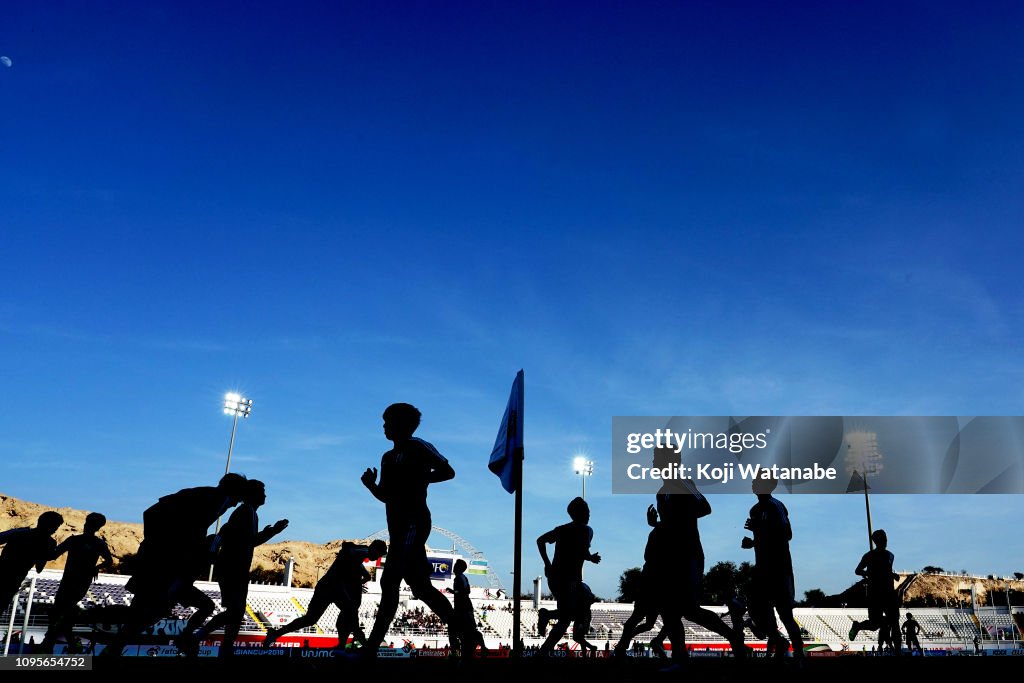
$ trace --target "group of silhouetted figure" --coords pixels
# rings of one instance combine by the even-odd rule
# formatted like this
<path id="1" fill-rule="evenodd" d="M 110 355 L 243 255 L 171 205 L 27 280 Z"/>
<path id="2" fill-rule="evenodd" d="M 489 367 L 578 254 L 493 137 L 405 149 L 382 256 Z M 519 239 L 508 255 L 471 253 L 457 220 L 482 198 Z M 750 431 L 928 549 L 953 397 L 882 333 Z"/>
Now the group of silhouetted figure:
<path id="1" fill-rule="evenodd" d="M 288 519 L 260 528 L 258 510 L 266 501 L 265 483 L 229 472 L 214 486 L 188 488 L 163 497 L 143 512 L 143 539 L 136 556 L 136 568 L 125 588 L 134 595 L 130 604 L 77 608 L 99 571 L 113 566 L 110 550 L 97 533 L 107 520 L 95 511 L 87 516 L 83 532 L 57 545 L 53 536 L 65 520 L 54 510 L 42 513 L 36 526 L 0 532 L 0 605 L 9 605 L 32 567 L 37 569 L 66 552 L 68 561 L 50 612 L 50 625 L 41 649 L 49 652 L 60 639 L 70 641 L 75 624 L 118 624 L 103 652 L 114 656 L 178 605 L 196 608 L 175 643 L 183 654 L 197 655 L 198 644 L 217 628 L 225 630 L 219 654 L 230 657 L 245 614 L 250 570 L 254 549 L 288 527 Z M 268 629 L 264 645 L 269 646 L 283 635 L 315 624 L 332 604 L 336 605 L 339 645 L 344 647 L 351 634 L 360 657 L 375 657 L 395 616 L 402 580 L 447 629 L 452 649 L 470 657 L 486 650 L 473 609 L 464 560 L 454 564 L 454 606 L 433 584 L 425 544 L 433 526 L 426 498 L 428 485 L 453 479 L 456 471 L 432 444 L 413 436 L 420 422 L 420 411 L 408 403 L 394 403 L 383 412 L 383 434 L 394 446 L 383 454 L 379 468 L 367 468 L 360 481 L 385 507 L 390 544 L 377 540 L 367 545 L 345 542 L 331 567 L 317 583 L 306 613 L 286 625 Z M 786 506 L 772 496 L 776 481 L 759 479 L 752 484 L 757 498 L 744 527 L 753 535 L 742 539 L 741 548 L 755 550 L 753 580 L 745 595 L 737 595 L 727 604 L 731 626 L 700 604 L 705 561 L 697 521 L 711 513 L 711 506 L 690 480 L 665 480 L 646 516 L 651 529 L 646 542 L 639 594 L 613 653 L 622 657 L 637 635 L 653 628 L 660 616 L 663 627 L 652 643 L 670 642 L 674 658 L 686 656 L 684 618 L 726 638 L 736 657 L 747 657 L 744 627 L 766 641 L 770 655 L 803 657 L 801 630 L 793 615 L 794 577 L 789 547 L 792 531 Z M 546 638 L 538 654 L 550 655 L 572 625 L 572 639 L 588 652 L 598 648 L 587 640 L 595 595 L 583 580 L 583 562 L 600 563 L 600 554 L 590 551 L 593 538 L 588 503 L 577 497 L 568 504 L 569 521 L 539 536 L 537 544 L 556 610 L 539 609 L 538 632 Z M 862 630 L 879 630 L 879 640 L 900 653 L 900 632 L 920 650 L 915 620 L 899 626 L 899 598 L 894 586 L 893 561 L 884 530 L 873 533 L 874 548 L 863 557 L 855 572 L 868 582 L 869 620 L 854 623 L 851 640 Z M 387 565 L 381 579 L 381 597 L 371 631 L 363 634 L 358 617 L 364 583 L 371 579 L 363 564 L 387 555 Z M 223 610 L 214 616 L 215 602 L 194 584 L 195 576 L 212 565 L 219 584 Z M 654 451 L 654 467 L 662 469 L 681 458 L 670 449 Z M 235 507 L 225 525 L 209 536 L 209 527 Z M 788 641 L 777 628 L 775 612 L 789 636 Z M 550 559 L 546 546 L 554 544 Z"/>

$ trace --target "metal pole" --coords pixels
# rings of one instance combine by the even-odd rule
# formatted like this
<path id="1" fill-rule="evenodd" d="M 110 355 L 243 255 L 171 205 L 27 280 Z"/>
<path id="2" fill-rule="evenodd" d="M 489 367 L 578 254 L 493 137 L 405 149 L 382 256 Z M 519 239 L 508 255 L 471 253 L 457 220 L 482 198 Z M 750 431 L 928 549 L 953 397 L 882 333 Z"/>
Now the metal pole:
<path id="1" fill-rule="evenodd" d="M 1010 621 L 1011 637 L 1015 644 L 1017 639 L 1017 629 L 1015 629 L 1015 623 L 1013 618 L 1012 605 L 1010 599 L 1009 586 L 1008 582 L 1005 587 L 1005 591 L 1007 602 L 1008 614 Z"/>
<path id="2" fill-rule="evenodd" d="M 514 555 L 513 604 L 512 656 L 517 657 L 522 657 L 522 650 L 520 646 L 521 618 L 521 612 L 520 597 L 521 593 L 522 559 L 522 490 L 523 486 L 522 477 L 523 460 L 524 454 L 523 449 L 517 449 L 513 456 L 513 475 L 516 486 L 515 494 Z M 515 412 L 511 412 L 508 424 L 512 426 L 518 424 Z"/>
<path id="3" fill-rule="evenodd" d="M 15 593 L 12 600 L 10 619 L 6 635 L 3 653 L 5 657 L 8 655 L 16 615 L 16 611 L 18 603 L 18 599 L 20 594 L 20 588 Z"/>
<path id="4" fill-rule="evenodd" d="M 229 447 L 225 471 L 225 475 L 229 473 L 234 442 L 238 418 L 238 412 L 237 407 L 235 408 L 232 429 L 229 443 Z M 208 581 L 213 582 L 214 565 L 212 563 L 209 568 Z M 215 535 L 220 533 L 219 532 L 222 517 L 218 516 L 215 527 Z"/>
<path id="5" fill-rule="evenodd" d="M 586 490 L 586 480 L 587 476 L 585 471 L 581 473 L 582 485 L 582 497 L 585 502 Z"/>
<path id="6" fill-rule="evenodd" d="M 31 579 L 24 617 L 21 641 L 19 642 L 18 654 L 23 654 L 28 634 L 29 620 L 30 618 L 32 602 L 36 585 L 37 575 L 33 575 Z"/>
<path id="7" fill-rule="evenodd" d="M 870 551 L 874 548 L 872 537 L 873 534 L 869 499 L 868 489 L 867 472 L 865 466 L 863 479 L 864 481 L 864 490 L 866 511 L 869 545 L 868 545 Z"/>
<path id="8" fill-rule="evenodd" d="M 226 466 L 225 469 L 225 475 L 229 473 L 233 446 L 236 430 L 238 418 L 238 411 L 237 407 L 234 411 L 234 416 L 232 430 L 229 443 L 229 448 Z"/>

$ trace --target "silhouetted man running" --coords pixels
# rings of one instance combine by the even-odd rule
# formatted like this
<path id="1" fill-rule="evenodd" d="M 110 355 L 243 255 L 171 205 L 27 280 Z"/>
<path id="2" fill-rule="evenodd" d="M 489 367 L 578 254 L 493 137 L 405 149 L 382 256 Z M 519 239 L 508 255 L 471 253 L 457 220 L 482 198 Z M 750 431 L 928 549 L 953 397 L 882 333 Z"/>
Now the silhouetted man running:
<path id="1" fill-rule="evenodd" d="M 212 553 L 207 530 L 226 510 L 238 504 L 245 494 L 246 477 L 231 472 L 223 476 L 216 487 L 207 486 L 188 488 L 163 497 L 143 513 L 144 537 L 138 553 L 139 569 L 125 587 L 135 595 L 117 635 L 102 653 L 108 656 L 120 656 L 123 645 L 166 614 L 175 603 L 209 610 L 212 600 L 193 585 L 194 577 L 202 565 L 208 566 Z"/>
<path id="2" fill-rule="evenodd" d="M 740 546 L 745 549 L 753 548 L 755 552 L 755 563 L 749 608 L 752 618 L 759 630 L 767 634 L 769 650 L 774 650 L 776 657 L 786 657 L 790 644 L 780 635 L 772 608 L 777 612 L 792 642 L 794 657 L 803 657 L 803 644 L 799 626 L 793 616 L 793 605 L 795 597 L 794 576 L 789 546 L 793 534 L 785 504 L 771 496 L 777 485 L 777 480 L 757 478 L 752 483 L 752 488 L 759 501 L 751 509 L 744 528 L 753 533 L 753 538 L 745 537 Z"/>
<path id="3" fill-rule="evenodd" d="M 429 484 L 453 479 L 456 473 L 449 463 L 430 443 L 412 436 L 420 422 L 420 411 L 408 403 L 397 403 L 388 407 L 383 413 L 385 438 L 393 442 L 393 448 L 382 455 L 379 484 L 377 468 L 368 468 L 361 477 L 362 482 L 377 499 L 385 504 L 390 541 L 387 563 L 381 579 L 381 598 L 374 624 L 363 651 L 366 656 L 375 657 L 398 608 L 401 580 L 405 580 L 416 598 L 424 602 L 449 628 L 450 636 L 454 613 L 451 603 L 430 583 L 431 568 L 426 557 L 426 541 L 430 534 L 432 521 L 427 502 L 427 489 Z"/>
<path id="4" fill-rule="evenodd" d="M 488 651 L 482 635 L 476 626 L 477 622 L 470 595 L 471 587 L 468 579 L 465 575 L 468 566 L 464 559 L 458 559 L 453 568 L 454 579 L 453 583 L 454 601 L 454 609 L 456 617 L 457 632 L 463 657 L 472 657 L 478 644 L 481 649 L 482 653 L 485 657 Z"/>
<path id="5" fill-rule="evenodd" d="M 649 522 L 653 522 L 651 558 L 648 562 L 651 572 L 652 584 L 673 652 L 673 659 L 688 656 L 682 619 L 685 618 L 729 640 L 735 657 L 745 657 L 747 653 L 742 630 L 731 629 L 717 614 L 700 606 L 705 559 L 698 529 L 698 519 L 711 514 L 711 506 L 690 479 L 671 479 L 664 482 L 656 497 L 656 510 L 649 512 Z M 680 455 L 667 447 L 654 451 L 654 466 L 660 470 L 680 462 Z M 677 669 L 682 662 L 672 662 L 671 670 Z"/>
<path id="6" fill-rule="evenodd" d="M 649 534 L 644 555 L 645 562 L 641 571 L 639 583 L 639 593 L 635 601 L 632 612 L 623 625 L 623 631 L 614 651 L 615 657 L 623 657 L 634 637 L 654 627 L 659 613 L 659 602 L 654 563 L 658 552 L 657 537 L 657 511 L 654 505 L 650 505 L 647 510 L 647 521 L 652 530 Z M 663 627 L 651 642 L 652 651 L 660 658 L 667 658 L 662 642 L 669 635 Z"/>
<path id="7" fill-rule="evenodd" d="M 39 573 L 54 556 L 56 545 L 53 535 L 63 523 L 63 517 L 55 511 L 46 511 L 39 516 L 36 526 L 10 529 L 0 533 L 0 544 L 5 547 L 0 557 L 0 611 L 8 609 L 28 573 L 34 566 Z"/>
<path id="8" fill-rule="evenodd" d="M 258 480 L 249 480 L 245 484 L 242 502 L 233 512 L 228 521 L 221 529 L 218 535 L 215 571 L 221 592 L 221 600 L 224 610 L 204 625 L 211 612 L 207 610 L 197 611 L 188 621 L 179 642 L 179 648 L 188 654 L 196 654 L 196 645 L 215 629 L 223 627 L 224 633 L 218 656 L 226 657 L 234 655 L 234 643 L 245 613 L 250 571 L 254 549 L 288 527 L 288 519 L 282 519 L 260 530 L 257 510 L 266 502 L 265 484 Z"/>
<path id="9" fill-rule="evenodd" d="M 262 647 L 269 647 L 284 635 L 316 624 L 333 602 L 339 609 L 336 625 L 338 636 L 338 648 L 344 649 L 351 633 L 354 641 L 365 645 L 366 638 L 359 627 L 358 612 L 362 597 L 363 584 L 369 581 L 370 577 L 363 565 L 364 560 L 376 561 L 387 552 L 387 544 L 378 538 L 368 546 L 345 542 L 328 571 L 317 583 L 305 614 L 285 625 L 268 630 Z"/>
<path id="10" fill-rule="evenodd" d="M 868 619 L 864 621 L 855 621 L 848 635 L 850 640 L 854 640 L 861 630 L 887 629 L 889 640 L 897 657 L 901 652 L 901 645 L 899 619 L 899 600 L 894 582 L 899 576 L 893 572 L 894 555 L 887 548 L 887 537 L 884 530 L 879 529 L 872 534 L 871 538 L 876 547 L 864 555 L 855 570 L 856 574 L 866 578 L 868 599 Z"/>
<path id="11" fill-rule="evenodd" d="M 918 636 L 921 630 L 919 623 L 915 619 L 912 614 L 908 612 L 904 623 L 900 629 L 905 638 L 910 654 L 912 655 L 915 647 L 919 654 L 923 656 L 923 650 L 919 641 Z"/>
<path id="12" fill-rule="evenodd" d="M 570 502 L 567 508 L 571 521 L 547 532 L 537 539 L 537 545 L 543 561 L 551 592 L 557 601 L 557 610 L 551 611 L 542 608 L 538 612 L 538 630 L 543 636 L 549 620 L 554 619 L 556 623 L 539 650 L 542 656 L 550 654 L 567 631 L 570 623 L 576 623 L 573 633 L 573 639 L 586 649 L 598 649 L 585 640 L 585 629 L 589 626 L 590 606 L 594 601 L 594 595 L 588 586 L 582 581 L 583 561 L 598 563 L 602 560 L 599 554 L 589 552 L 594 532 L 588 524 L 590 517 L 589 507 L 583 498 L 577 497 Z M 555 544 L 554 559 L 549 559 L 546 544 Z"/>
<path id="13" fill-rule="evenodd" d="M 42 644 L 42 651 L 49 653 L 59 637 L 63 636 L 68 643 L 72 641 L 72 633 L 79 602 L 85 597 L 92 582 L 101 570 L 109 570 L 113 565 L 113 560 L 106 541 L 95 534 L 106 524 L 106 517 L 96 511 L 87 515 L 82 534 L 74 535 L 66 539 L 57 546 L 54 555 L 55 559 L 66 552 L 68 556 L 61 582 L 50 611 L 50 625 Z M 102 565 L 96 564 L 103 557 Z"/>

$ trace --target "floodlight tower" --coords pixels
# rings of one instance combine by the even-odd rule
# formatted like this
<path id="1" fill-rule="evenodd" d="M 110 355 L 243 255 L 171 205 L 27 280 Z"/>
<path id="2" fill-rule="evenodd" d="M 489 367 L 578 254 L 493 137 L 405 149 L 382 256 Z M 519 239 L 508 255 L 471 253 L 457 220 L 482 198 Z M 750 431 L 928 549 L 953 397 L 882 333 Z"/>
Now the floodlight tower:
<path id="1" fill-rule="evenodd" d="M 239 393 L 234 392 L 230 392 L 225 395 L 223 409 L 224 414 L 233 416 L 232 427 L 225 470 L 225 475 L 229 473 L 233 448 L 236 432 L 239 417 L 248 418 L 252 410 L 253 400 L 242 397 Z M 211 563 L 208 580 L 212 582 L 214 568 Z M 221 519 L 219 516 L 216 523 L 215 534 L 219 532 Z"/>
<path id="2" fill-rule="evenodd" d="M 232 429 L 229 444 L 229 448 L 225 470 L 225 474 L 229 473 L 234 440 L 239 417 L 248 418 L 251 413 L 253 401 L 245 398 L 237 393 L 232 392 L 225 395 L 223 412 L 225 414 L 233 416 Z"/>
<path id="3" fill-rule="evenodd" d="M 580 455 L 574 458 L 573 464 L 574 472 L 581 477 L 582 485 L 582 497 L 585 501 L 586 485 L 586 479 L 593 474 L 594 466 L 593 461 L 587 460 L 584 456 Z"/>

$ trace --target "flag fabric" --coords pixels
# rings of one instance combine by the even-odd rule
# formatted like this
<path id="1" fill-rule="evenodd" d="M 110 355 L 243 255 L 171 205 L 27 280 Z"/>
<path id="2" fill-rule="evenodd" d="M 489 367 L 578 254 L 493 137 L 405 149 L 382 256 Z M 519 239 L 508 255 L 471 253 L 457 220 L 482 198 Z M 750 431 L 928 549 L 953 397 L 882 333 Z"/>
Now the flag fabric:
<path id="1" fill-rule="evenodd" d="M 870 487 L 860 473 L 854 470 L 847 488 L 847 493 L 857 492 L 866 490 L 870 490 Z"/>
<path id="2" fill-rule="evenodd" d="M 514 458 L 522 456 L 523 446 L 524 372 L 520 369 L 513 383 L 509 399 L 488 464 L 489 469 L 501 479 L 502 486 L 508 493 L 516 492 L 516 483 L 514 479 Z"/>

